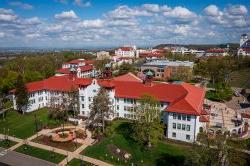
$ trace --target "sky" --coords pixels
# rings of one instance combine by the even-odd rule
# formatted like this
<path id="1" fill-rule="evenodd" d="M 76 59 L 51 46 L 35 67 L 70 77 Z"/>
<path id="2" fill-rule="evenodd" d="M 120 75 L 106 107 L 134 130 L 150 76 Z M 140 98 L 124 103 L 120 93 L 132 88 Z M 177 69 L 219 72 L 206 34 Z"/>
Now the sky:
<path id="1" fill-rule="evenodd" d="M 148 46 L 148 47 L 166 43 L 179 44 L 216 44 L 232 42 L 239 43 L 241 33 L 248 33 L 250 37 L 250 0 L 0 0 L 0 47 L 15 47 L 70 48 L 107 47 L 116 47 L 126 45 Z"/>

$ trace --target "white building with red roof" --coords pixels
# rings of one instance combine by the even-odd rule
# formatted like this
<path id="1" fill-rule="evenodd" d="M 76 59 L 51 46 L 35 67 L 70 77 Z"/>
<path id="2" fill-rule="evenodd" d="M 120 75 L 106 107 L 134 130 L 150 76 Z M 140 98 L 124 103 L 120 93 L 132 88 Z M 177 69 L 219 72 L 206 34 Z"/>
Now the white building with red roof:
<path id="1" fill-rule="evenodd" d="M 165 134 L 167 138 L 189 142 L 194 142 L 200 130 L 205 131 L 207 122 L 209 120 L 206 116 L 203 106 L 205 91 L 201 88 L 186 83 L 172 84 L 160 82 L 150 82 L 149 85 L 131 73 L 129 73 L 124 75 L 110 79 L 80 78 L 76 78 L 69 75 L 54 76 L 42 81 L 28 83 L 27 87 L 29 94 L 29 100 L 30 102 L 29 107 L 25 112 L 31 112 L 43 107 L 50 107 L 51 103 L 51 99 L 55 96 L 67 96 L 71 91 L 76 91 L 79 97 L 79 115 L 88 117 L 90 113 L 90 105 L 93 100 L 93 98 L 98 92 L 101 86 L 108 90 L 110 100 L 112 104 L 111 107 L 114 113 L 110 116 L 110 120 L 117 118 L 136 119 L 134 112 L 134 108 L 139 104 L 138 100 L 145 94 L 153 95 L 161 104 L 160 109 L 164 112 L 162 118 L 166 128 Z M 14 103 L 14 107 L 16 110 L 15 94 L 13 89 Z M 57 101 L 53 101 L 59 104 L 66 101 L 59 100 Z"/>
<path id="2" fill-rule="evenodd" d="M 78 78 L 82 78 L 95 77 L 99 74 L 98 73 L 94 68 L 94 65 L 93 65 L 95 61 L 91 60 L 79 59 L 77 59 L 63 64 L 61 68 L 56 71 L 56 75 L 67 75 L 72 74 L 72 72 L 76 74 Z"/>
<path id="3" fill-rule="evenodd" d="M 227 49 L 217 48 L 214 48 L 206 50 L 205 55 L 205 56 L 209 56 L 207 57 L 212 56 L 224 56 L 228 55 L 228 50 Z"/>
<path id="4" fill-rule="evenodd" d="M 136 49 L 136 46 L 130 47 L 132 46 L 122 46 L 124 47 L 120 47 L 116 49 L 115 50 L 115 55 L 118 57 L 125 57 L 134 58 L 138 58 L 139 56 L 139 50 Z"/>

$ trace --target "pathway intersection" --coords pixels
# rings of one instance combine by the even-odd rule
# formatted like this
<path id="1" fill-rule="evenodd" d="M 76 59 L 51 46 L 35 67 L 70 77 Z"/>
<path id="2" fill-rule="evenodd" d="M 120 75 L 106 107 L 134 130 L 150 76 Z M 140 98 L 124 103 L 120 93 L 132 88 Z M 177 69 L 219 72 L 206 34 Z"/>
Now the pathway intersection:
<path id="1" fill-rule="evenodd" d="M 42 149 L 55 152 L 66 156 L 66 158 L 57 165 L 62 166 L 68 165 L 67 164 L 68 162 L 75 158 L 78 159 L 88 162 L 95 165 L 104 166 L 111 166 L 111 164 L 104 162 L 100 160 L 85 156 L 80 154 L 85 148 L 92 145 L 95 141 L 95 140 L 91 138 L 91 132 L 87 130 L 86 129 L 87 138 L 83 141 L 81 146 L 73 152 L 49 146 L 34 142 L 32 140 L 38 137 L 38 136 L 45 135 L 51 132 L 62 128 L 60 126 L 59 128 L 51 129 L 46 129 L 42 130 L 36 134 L 26 139 L 20 139 L 15 137 L 9 136 L 8 137 L 9 140 L 17 142 L 18 143 L 7 150 L 0 152 L 0 158 L 1 156 L 1 155 L 5 155 L 9 152 L 7 151 L 13 151 L 19 147 L 25 144 Z M 81 127 L 70 126 L 64 127 L 66 128 L 79 128 Z M 5 135 L 1 134 L 0 135 L 0 139 L 5 139 Z"/>

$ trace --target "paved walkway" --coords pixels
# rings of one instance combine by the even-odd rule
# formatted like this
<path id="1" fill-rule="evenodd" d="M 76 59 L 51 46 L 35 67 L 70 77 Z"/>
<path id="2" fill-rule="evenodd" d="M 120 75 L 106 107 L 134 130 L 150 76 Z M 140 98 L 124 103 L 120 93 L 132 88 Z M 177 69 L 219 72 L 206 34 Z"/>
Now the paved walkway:
<path id="1" fill-rule="evenodd" d="M 50 151 L 52 151 L 56 153 L 62 154 L 66 156 L 67 156 L 64 160 L 59 163 L 60 166 L 64 166 L 70 161 L 74 158 L 80 159 L 93 164 L 95 165 L 104 166 L 111 166 L 111 164 L 109 164 L 100 160 L 85 156 L 80 154 L 86 147 L 91 146 L 94 142 L 95 140 L 91 138 L 91 132 L 87 130 L 86 131 L 87 137 L 83 142 L 82 146 L 81 146 L 73 152 L 72 152 L 65 150 L 38 143 L 31 141 L 41 135 L 46 135 L 53 131 L 60 129 L 62 128 L 60 126 L 59 128 L 51 129 L 47 129 L 41 130 L 41 131 L 25 140 L 9 136 L 8 138 L 9 140 L 17 142 L 17 144 L 8 149 L 11 151 L 13 151 L 17 148 L 25 144 Z M 81 127 L 69 126 L 64 127 L 67 128 L 71 128 L 82 129 Z M 4 139 L 5 137 L 4 135 L 0 134 L 0 139 Z"/>

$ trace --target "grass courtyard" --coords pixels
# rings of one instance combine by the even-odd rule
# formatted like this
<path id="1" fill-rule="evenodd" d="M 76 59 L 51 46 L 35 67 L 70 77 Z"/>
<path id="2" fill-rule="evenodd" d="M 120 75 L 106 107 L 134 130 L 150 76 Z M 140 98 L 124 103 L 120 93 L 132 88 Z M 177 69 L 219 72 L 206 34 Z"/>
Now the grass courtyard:
<path id="1" fill-rule="evenodd" d="M 64 156 L 64 155 L 49 151 L 42 149 L 41 149 L 27 145 L 23 145 L 19 147 L 14 151 L 21 153 L 31 156 L 48 161 L 54 163 L 58 164 L 58 163 L 62 161 L 66 156 Z"/>
<path id="2" fill-rule="evenodd" d="M 250 73 L 249 75 L 250 68 L 246 68 L 246 69 L 239 70 L 231 73 L 230 76 L 230 80 L 229 82 L 230 86 L 234 87 L 249 88 L 250 88 Z"/>
<path id="3" fill-rule="evenodd" d="M 84 166 L 90 166 L 94 165 L 85 161 L 81 161 L 80 159 L 75 159 L 75 158 L 71 160 L 68 164 L 68 166 L 80 166 L 82 164 Z"/>
<path id="4" fill-rule="evenodd" d="M 84 155 L 106 161 L 115 165 L 131 165 L 132 163 L 135 165 L 183 165 L 184 161 L 185 161 L 185 157 L 188 152 L 188 147 L 180 145 L 173 144 L 167 143 L 163 141 L 158 142 L 151 150 L 147 150 L 142 147 L 135 142 L 126 135 L 127 132 L 122 132 L 128 129 L 128 122 L 124 120 L 118 120 L 113 122 L 111 126 L 108 127 L 108 129 L 111 134 L 105 138 L 100 142 L 92 146 L 86 148 L 82 153 Z M 112 147 L 116 147 L 132 155 L 131 159 L 126 160 L 120 156 L 118 156 L 112 151 Z"/>
<path id="5" fill-rule="evenodd" d="M 0 120 L 0 133 L 2 134 L 6 133 L 9 135 L 24 139 L 25 138 L 27 138 L 35 134 L 36 132 L 35 118 L 35 114 L 36 114 L 38 123 L 38 127 L 41 128 L 42 126 L 55 127 L 60 125 L 59 123 L 54 120 L 52 120 L 48 119 L 48 110 L 44 108 L 34 112 L 26 114 L 23 115 L 17 112 L 12 110 L 7 112 L 5 120 L 4 121 L 1 117 Z"/>
<path id="6" fill-rule="evenodd" d="M 17 144 L 18 143 L 10 140 L 0 140 L 0 147 L 7 149 Z"/>

